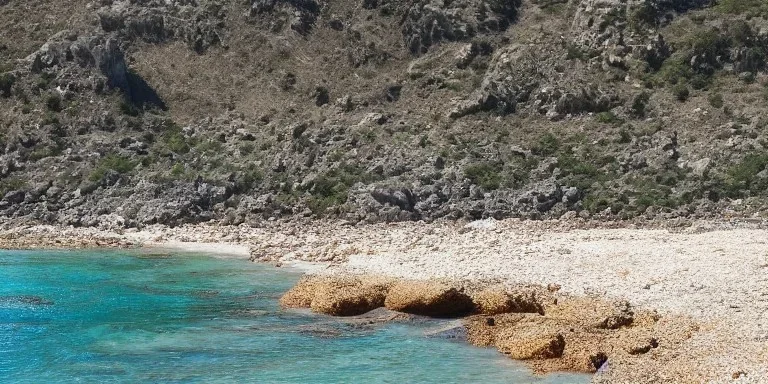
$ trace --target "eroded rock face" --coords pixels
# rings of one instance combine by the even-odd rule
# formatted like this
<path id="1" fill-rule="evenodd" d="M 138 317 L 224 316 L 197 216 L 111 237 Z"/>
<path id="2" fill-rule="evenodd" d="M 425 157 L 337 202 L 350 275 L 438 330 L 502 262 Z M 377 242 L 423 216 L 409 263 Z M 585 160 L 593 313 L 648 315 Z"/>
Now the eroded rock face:
<path id="1" fill-rule="evenodd" d="M 251 5 L 251 16 L 256 17 L 263 14 L 269 14 L 273 17 L 270 22 L 272 30 L 276 32 L 282 30 L 286 24 L 289 28 L 302 35 L 307 35 L 311 30 L 317 20 L 320 13 L 321 6 L 316 0 L 252 0 Z"/>
<path id="2" fill-rule="evenodd" d="M 443 283 L 433 282 L 402 281 L 397 283 L 392 286 L 386 298 L 385 303 L 386 308 L 397 311 L 414 314 L 435 317 L 454 317 L 468 314 L 474 309 L 474 304 L 469 296 L 455 287 Z"/>
<path id="3" fill-rule="evenodd" d="M 556 300 L 545 302 L 544 314 L 516 313 L 506 313 L 494 315 L 477 315 L 465 319 L 468 341 L 478 346 L 492 346 L 513 359 L 524 360 L 537 372 L 570 371 L 594 373 L 608 361 L 624 363 L 642 357 L 658 348 L 671 347 L 688 339 L 697 329 L 695 324 L 685 318 L 662 318 L 654 312 L 637 312 L 626 302 L 614 302 L 591 298 L 563 296 Z"/>
<path id="4" fill-rule="evenodd" d="M 488 315 L 492 315 L 506 313 L 544 313 L 544 308 L 543 299 L 537 296 L 533 290 L 518 290 L 510 292 L 502 288 L 489 288 L 472 295 L 472 299 L 475 304 L 477 313 Z"/>
<path id="5" fill-rule="evenodd" d="M 209 1 L 201 3 L 182 1 L 161 1 L 151 0 L 142 2 L 122 1 L 111 1 L 97 11 L 102 30 L 108 33 L 116 33 L 127 40 L 139 39 L 151 43 L 162 43 L 173 39 L 185 41 L 189 47 L 199 53 L 203 53 L 210 47 L 221 43 L 224 26 L 224 6 L 216 1 Z"/>
<path id="6" fill-rule="evenodd" d="M 310 308 L 315 312 L 338 316 L 351 316 L 360 315 L 383 306 L 386 295 L 390 285 L 389 280 L 378 278 L 353 277 L 348 278 L 321 276 L 306 276 L 280 299 L 281 306 L 288 308 Z"/>
<path id="7" fill-rule="evenodd" d="M 647 60 L 652 67 L 669 57 L 669 48 L 654 33 L 646 33 L 662 24 L 667 23 L 678 13 L 711 5 L 711 0 L 685 0 L 681 1 L 663 0 L 582 0 L 578 5 L 571 28 L 571 39 L 575 45 L 599 54 L 609 63 L 613 65 L 623 63 L 623 57 L 630 52 L 637 58 Z"/>
<path id="8" fill-rule="evenodd" d="M 565 337 L 559 332 L 554 332 L 530 323 L 524 326 L 511 328 L 505 330 L 496 335 L 495 343 L 499 351 L 516 360 L 547 359 L 562 357 L 566 346 Z"/>
<path id="9" fill-rule="evenodd" d="M 402 31 L 406 45 L 413 54 L 421 54 L 426 53 L 429 47 L 442 41 L 458 41 L 467 39 L 479 33 L 495 32 L 505 30 L 516 18 L 518 9 L 521 4 L 520 0 L 460 0 L 451 2 L 440 0 L 416 2 L 408 11 L 402 27 Z"/>
<path id="10" fill-rule="evenodd" d="M 109 86 L 127 90 L 129 86 L 127 75 L 127 67 L 123 53 L 116 39 L 109 36 L 80 36 L 68 31 L 64 31 L 55 35 L 37 51 L 28 56 L 26 60 L 29 64 L 29 69 L 33 72 L 41 72 L 45 70 L 54 70 L 66 67 L 75 67 L 81 70 L 96 69 L 105 77 L 105 81 Z M 93 88 L 100 88 L 105 83 L 96 81 L 89 84 L 73 83 L 68 87 L 77 89 L 86 86 Z"/>
<path id="11" fill-rule="evenodd" d="M 466 99 L 458 101 L 448 115 L 453 119 L 484 111 L 503 115 L 516 112 L 521 104 L 533 107 L 541 114 L 557 116 L 574 115 L 590 112 L 603 112 L 621 104 L 622 100 L 611 90 L 598 85 L 585 82 L 561 81 L 562 75 L 544 63 L 556 55 L 542 47 L 518 44 L 513 44 L 497 51 L 494 55 L 479 88 Z"/>

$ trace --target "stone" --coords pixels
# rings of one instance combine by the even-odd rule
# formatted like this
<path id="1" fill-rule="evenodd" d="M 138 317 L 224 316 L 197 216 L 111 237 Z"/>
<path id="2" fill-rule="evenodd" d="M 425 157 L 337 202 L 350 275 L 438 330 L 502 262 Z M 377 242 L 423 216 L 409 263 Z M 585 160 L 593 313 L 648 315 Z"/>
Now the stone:
<path id="1" fill-rule="evenodd" d="M 455 287 L 436 282 L 412 281 L 400 281 L 391 287 L 385 301 L 385 307 L 391 310 L 420 315 L 435 317 L 455 317 L 465 315 L 471 312 L 474 306 L 470 297 Z"/>
<path id="2" fill-rule="evenodd" d="M 497 334 L 495 343 L 500 352 L 515 360 L 545 359 L 549 359 L 562 357 L 566 346 L 566 342 L 564 336 L 560 333 L 554 333 L 546 329 L 543 329 L 534 324 L 534 325 L 527 326 L 505 330 Z"/>
<path id="3" fill-rule="evenodd" d="M 390 283 L 387 279 L 364 277 L 318 276 L 307 275 L 303 277 L 294 287 L 281 297 L 280 304 L 286 308 L 310 308 L 316 312 L 336 316 L 354 316 L 362 314 L 383 306 Z"/>

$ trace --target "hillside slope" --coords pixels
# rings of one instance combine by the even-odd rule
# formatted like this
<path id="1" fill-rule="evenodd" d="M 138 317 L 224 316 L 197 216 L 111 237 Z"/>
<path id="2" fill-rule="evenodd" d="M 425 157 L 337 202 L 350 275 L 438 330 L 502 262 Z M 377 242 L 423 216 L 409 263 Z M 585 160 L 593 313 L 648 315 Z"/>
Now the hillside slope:
<path id="1" fill-rule="evenodd" d="M 219 220 L 230 225 L 273 217 L 334 217 L 367 222 L 447 218 L 595 216 L 614 219 L 717 215 L 725 212 L 746 215 L 761 211 L 768 200 L 768 75 L 768 8 L 762 0 L 467 0 L 410 2 L 385 0 L 181 0 L 0 2 L 0 68 L 0 214 L 8 218 L 81 226 L 134 226 Z"/>

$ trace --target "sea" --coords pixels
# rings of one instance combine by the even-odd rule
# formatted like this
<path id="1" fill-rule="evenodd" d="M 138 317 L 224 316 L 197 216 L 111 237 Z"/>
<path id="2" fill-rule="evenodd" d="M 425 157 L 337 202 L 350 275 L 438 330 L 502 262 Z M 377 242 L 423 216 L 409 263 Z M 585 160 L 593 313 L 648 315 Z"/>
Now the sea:
<path id="1" fill-rule="evenodd" d="M 589 382 L 590 376 L 575 374 L 533 375 L 522 363 L 510 360 L 491 348 L 477 348 L 455 339 L 428 336 L 445 325 L 445 320 L 398 323 L 378 323 L 363 325 L 302 310 L 283 310 L 277 299 L 299 279 L 300 271 L 203 254 L 122 250 L 0 251 L 0 383 L 441 383 L 505 383 L 576 384 Z"/>

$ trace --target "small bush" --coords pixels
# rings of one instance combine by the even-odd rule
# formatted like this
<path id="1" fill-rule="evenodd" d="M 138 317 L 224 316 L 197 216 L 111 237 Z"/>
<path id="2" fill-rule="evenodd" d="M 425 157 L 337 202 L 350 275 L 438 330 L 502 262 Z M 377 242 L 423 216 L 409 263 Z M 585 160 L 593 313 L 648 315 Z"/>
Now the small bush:
<path id="1" fill-rule="evenodd" d="M 264 176 L 263 172 L 259 169 L 255 167 L 251 167 L 242 172 L 238 179 L 238 189 L 242 189 L 243 191 L 250 190 L 263 180 Z"/>
<path id="2" fill-rule="evenodd" d="M 41 76 L 37 79 L 36 84 L 37 88 L 41 90 L 49 88 L 55 79 L 56 75 L 52 73 L 45 72 L 41 74 Z"/>
<path id="3" fill-rule="evenodd" d="M 183 175 L 185 171 L 185 169 L 184 165 L 180 163 L 176 163 L 172 168 L 170 173 L 172 174 L 170 175 L 177 177 Z"/>
<path id="4" fill-rule="evenodd" d="M 645 117 L 647 105 L 650 99 L 650 94 L 646 92 L 642 92 L 635 96 L 631 106 L 631 110 L 632 114 L 638 117 Z"/>
<path id="5" fill-rule="evenodd" d="M 119 108 L 122 114 L 129 116 L 136 117 L 140 115 L 141 111 L 130 101 L 125 98 L 124 98 L 120 101 Z"/>
<path id="6" fill-rule="evenodd" d="M 716 29 L 711 29 L 709 30 L 695 35 L 690 44 L 692 50 L 691 54 L 700 57 L 706 63 L 716 68 L 719 64 L 717 61 L 719 57 L 728 55 L 731 44 L 730 39 L 725 35 Z"/>
<path id="7" fill-rule="evenodd" d="M 94 182 L 99 181 L 104 177 L 107 172 L 111 170 L 120 174 L 124 174 L 132 171 L 137 164 L 129 159 L 129 158 L 114 154 L 111 154 L 101 159 L 99 163 L 93 170 L 89 176 L 89 180 Z"/>
<path id="8" fill-rule="evenodd" d="M 468 165 L 464 170 L 465 177 L 475 184 L 487 190 L 494 190 L 499 188 L 501 184 L 502 178 L 500 174 L 500 168 L 498 165 L 489 163 L 477 163 L 479 164 Z"/>
<path id="9" fill-rule="evenodd" d="M 27 180 L 19 177 L 7 177 L 9 178 L 0 179 L 0 196 L 4 196 L 7 193 L 11 191 L 23 189 L 28 186 Z"/>
<path id="10" fill-rule="evenodd" d="M 686 81 L 693 76 L 693 72 L 685 57 L 674 57 L 664 61 L 664 62 L 659 71 L 659 75 L 661 79 L 670 84 L 677 84 Z"/>
<path id="11" fill-rule="evenodd" d="M 641 5 L 630 14 L 629 21 L 630 27 L 636 31 L 641 31 L 645 28 L 656 26 L 659 15 L 658 10 L 652 5 L 646 3 Z"/>
<path id="12" fill-rule="evenodd" d="M 8 73 L 2 73 L 0 76 L 0 96 L 7 98 L 11 96 L 12 92 L 13 85 L 15 84 L 16 80 L 15 75 Z"/>
<path id="13" fill-rule="evenodd" d="M 726 178 L 724 184 L 724 191 L 726 196 L 732 198 L 738 198 L 763 193 L 768 187 L 768 182 L 764 179 L 757 176 L 759 172 L 765 170 L 768 165 L 768 154 L 756 153 L 748 155 L 739 163 L 730 167 L 726 173 Z"/>
<path id="14" fill-rule="evenodd" d="M 716 10 L 722 13 L 735 14 L 742 14 L 747 13 L 754 16 L 768 15 L 768 4 L 763 0 L 720 0 L 715 7 Z"/>
<path id="15" fill-rule="evenodd" d="M 189 152 L 189 147 L 183 134 L 179 132 L 174 132 L 165 136 L 164 139 L 168 149 L 173 152 L 180 154 L 185 154 Z"/>
<path id="16" fill-rule="evenodd" d="M 596 120 L 601 123 L 608 124 L 618 124 L 622 123 L 622 119 L 621 119 L 612 112 L 610 111 L 606 111 L 608 112 L 601 112 L 596 115 Z"/>
<path id="17" fill-rule="evenodd" d="M 624 129 L 621 129 L 619 133 L 619 139 L 616 141 L 619 143 L 626 144 L 631 142 L 632 140 L 632 135 L 628 130 Z"/>
<path id="18" fill-rule="evenodd" d="M 674 86 L 673 86 L 671 90 L 677 100 L 683 102 L 687 100 L 690 95 L 690 92 L 688 88 L 685 84 L 678 84 Z"/>
<path id="19" fill-rule="evenodd" d="M 560 142 L 552 133 L 548 132 L 540 137 L 537 143 L 533 146 L 532 151 L 535 154 L 543 156 L 548 156 L 553 154 L 557 152 L 560 146 Z"/>
<path id="20" fill-rule="evenodd" d="M 255 149 L 255 144 L 248 142 L 250 143 L 245 143 L 241 144 L 239 148 L 241 155 L 242 155 L 246 156 L 251 154 Z"/>
<path id="21" fill-rule="evenodd" d="M 61 96 L 56 92 L 51 92 L 46 98 L 45 103 L 47 108 L 51 111 L 56 112 L 60 112 L 63 108 Z"/>
<path id="22" fill-rule="evenodd" d="M 708 101 L 710 105 L 714 108 L 718 109 L 723 107 L 724 103 L 724 101 L 722 95 L 718 93 L 713 93 L 708 96 Z"/>
<path id="23" fill-rule="evenodd" d="M 311 195 L 307 202 L 308 207 L 316 214 L 323 214 L 328 208 L 342 204 L 347 201 L 349 187 L 358 182 L 365 183 L 369 183 L 380 180 L 381 176 L 375 174 L 369 173 L 364 169 L 354 165 L 344 165 L 344 166 L 330 170 L 318 176 L 307 186 L 303 190 L 310 193 Z"/>

